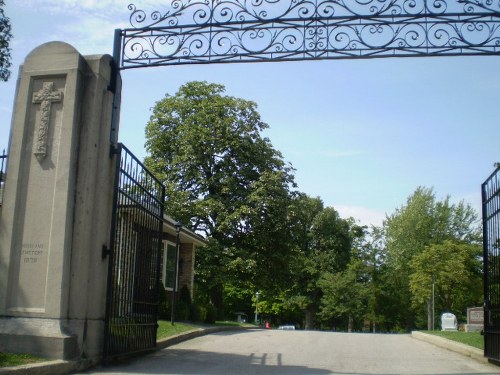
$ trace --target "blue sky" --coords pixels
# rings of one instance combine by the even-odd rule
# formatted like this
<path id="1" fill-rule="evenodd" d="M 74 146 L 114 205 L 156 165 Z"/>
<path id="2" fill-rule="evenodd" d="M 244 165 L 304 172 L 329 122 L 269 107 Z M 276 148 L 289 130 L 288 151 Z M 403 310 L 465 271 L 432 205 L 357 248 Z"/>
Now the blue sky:
<path id="1" fill-rule="evenodd" d="M 499 57 L 434 57 L 430 58 L 390 58 L 386 59 L 181 66 L 130 70 L 123 72 L 123 92 L 119 139 L 140 157 L 144 156 L 144 127 L 150 116 L 150 108 L 167 93 L 174 94 L 181 84 L 193 80 L 204 80 L 226 85 L 227 94 L 255 101 L 263 119 L 270 127 L 265 133 L 273 144 L 296 169 L 296 178 L 300 190 L 312 196 L 320 196 L 327 205 L 335 207 L 343 216 L 353 216 L 362 223 L 380 225 L 385 215 L 394 212 L 418 186 L 433 187 L 439 200 L 450 194 L 453 201 L 464 200 L 480 211 L 480 184 L 493 171 L 493 163 L 500 160 L 500 102 Z M 12 41 L 13 73 L 9 82 L 0 84 L 0 149 L 7 146 L 18 67 L 30 51 L 44 42 L 58 40 L 71 44 L 84 55 L 112 53 L 113 29 L 128 26 L 128 1 L 107 0 L 6 0 L 6 14 L 11 20 L 14 37 Z M 136 0 L 136 4 L 161 10 L 166 1 Z"/>

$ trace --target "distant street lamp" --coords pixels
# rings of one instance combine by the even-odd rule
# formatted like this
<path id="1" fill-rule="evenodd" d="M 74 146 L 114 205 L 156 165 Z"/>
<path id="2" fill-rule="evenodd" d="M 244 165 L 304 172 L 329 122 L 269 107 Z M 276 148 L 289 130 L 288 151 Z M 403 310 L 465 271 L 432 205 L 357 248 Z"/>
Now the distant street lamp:
<path id="1" fill-rule="evenodd" d="M 173 288 L 171 296 L 171 324 L 174 325 L 175 315 L 175 299 L 178 281 L 177 279 L 178 277 L 178 263 L 180 243 L 180 233 L 182 226 L 182 225 L 179 221 L 175 223 L 176 233 L 176 243 L 175 258 L 174 281 Z"/>
<path id="2" fill-rule="evenodd" d="M 255 321 L 257 324 L 258 320 L 258 301 L 260 293 L 258 292 L 256 292 L 256 300 L 255 317 Z"/>
<path id="3" fill-rule="evenodd" d="M 435 313 L 435 281 L 434 272 L 432 275 L 432 331 L 434 331 Z"/>

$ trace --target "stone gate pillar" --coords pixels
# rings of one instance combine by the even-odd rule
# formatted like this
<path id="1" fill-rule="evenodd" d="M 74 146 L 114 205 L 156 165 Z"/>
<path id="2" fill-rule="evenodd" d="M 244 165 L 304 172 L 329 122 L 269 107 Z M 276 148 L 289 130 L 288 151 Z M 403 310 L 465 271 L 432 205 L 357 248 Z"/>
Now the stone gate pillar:
<path id="1" fill-rule="evenodd" d="M 113 161 L 110 157 L 110 131 L 113 95 L 108 89 L 111 78 L 111 57 L 107 55 L 82 57 L 72 46 L 59 42 L 51 42 L 38 47 L 28 55 L 19 73 L 8 155 L 7 177 L 4 190 L 3 205 L 0 209 L 0 351 L 33 353 L 44 357 L 64 359 L 97 359 L 102 355 L 107 271 L 107 261 L 101 258 L 101 247 L 108 244 L 112 204 Z"/>

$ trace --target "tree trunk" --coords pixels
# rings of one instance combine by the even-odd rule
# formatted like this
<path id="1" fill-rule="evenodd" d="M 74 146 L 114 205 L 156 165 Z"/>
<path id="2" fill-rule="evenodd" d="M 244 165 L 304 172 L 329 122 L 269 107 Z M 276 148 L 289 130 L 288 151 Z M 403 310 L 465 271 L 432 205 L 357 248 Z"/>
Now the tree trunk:
<path id="1" fill-rule="evenodd" d="M 314 328 L 314 321 L 315 309 L 312 307 L 308 307 L 305 311 L 305 330 L 313 330 Z"/>
<path id="2" fill-rule="evenodd" d="M 427 302 L 427 313 L 428 317 L 427 328 L 429 331 L 432 330 L 432 303 L 430 297 Z"/>
<path id="3" fill-rule="evenodd" d="M 348 320 L 348 332 L 350 333 L 352 332 L 353 324 L 353 319 L 352 315 L 349 315 Z"/>
<path id="4" fill-rule="evenodd" d="M 224 285 L 220 284 L 215 286 L 210 290 L 210 298 L 211 302 L 215 307 L 217 310 L 217 319 L 222 319 L 224 314 L 223 315 L 224 310 L 223 291 L 223 286 Z"/>

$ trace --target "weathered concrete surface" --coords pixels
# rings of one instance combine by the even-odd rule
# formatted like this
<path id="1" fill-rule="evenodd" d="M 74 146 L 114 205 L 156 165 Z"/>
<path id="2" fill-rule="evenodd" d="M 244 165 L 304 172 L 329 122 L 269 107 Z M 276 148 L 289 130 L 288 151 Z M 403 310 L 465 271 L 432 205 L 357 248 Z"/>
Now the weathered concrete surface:
<path id="1" fill-rule="evenodd" d="M 484 351 L 467 345 L 456 342 L 437 336 L 416 331 L 412 332 L 412 337 L 422 341 L 424 341 L 443 348 L 450 350 L 486 363 L 489 361 L 484 355 Z"/>
<path id="2" fill-rule="evenodd" d="M 298 331 L 255 330 L 249 331 L 221 332 L 193 339 L 117 366 L 95 369 L 85 374 L 280 374 L 448 374 L 500 374 L 500 368 L 488 363 L 482 363 L 471 358 L 415 339 L 408 335 L 356 334 Z"/>
<path id="3" fill-rule="evenodd" d="M 82 57 L 71 45 L 60 42 L 50 42 L 36 48 L 27 56 L 19 74 L 8 154 L 8 171 L 0 214 L 0 352 L 28 353 L 51 359 L 78 360 L 93 359 L 95 363 L 102 357 L 108 263 L 101 256 L 102 245 L 108 245 L 111 221 L 115 161 L 110 156 L 110 134 L 113 94 L 107 89 L 112 79 L 111 56 L 106 55 Z"/>
<path id="4" fill-rule="evenodd" d="M 0 368 L 0 374 L 5 375 L 62 375 L 74 373 L 79 369 L 84 368 L 88 368 L 84 363 L 73 361 L 56 360 L 39 363 L 35 363 L 24 365 L 9 367 Z"/>

